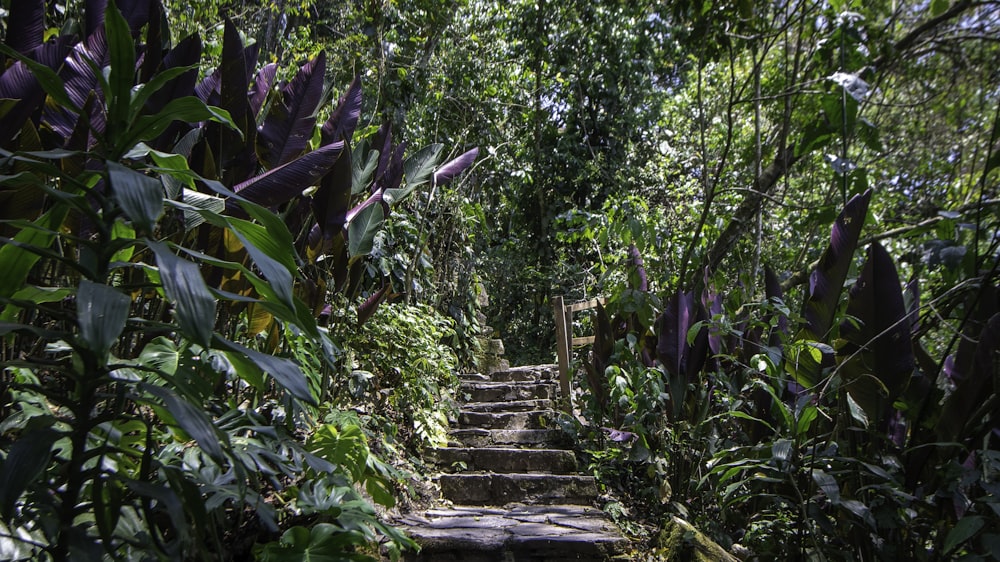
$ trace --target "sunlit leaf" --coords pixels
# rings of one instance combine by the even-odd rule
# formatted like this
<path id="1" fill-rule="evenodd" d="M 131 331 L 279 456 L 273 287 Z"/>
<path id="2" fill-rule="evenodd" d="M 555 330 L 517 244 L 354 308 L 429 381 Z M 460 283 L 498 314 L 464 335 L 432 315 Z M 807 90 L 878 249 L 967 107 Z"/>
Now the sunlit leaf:
<path id="1" fill-rule="evenodd" d="M 76 298 L 77 314 L 81 338 L 98 357 L 106 357 L 110 349 L 123 330 L 128 317 L 131 299 L 112 287 L 83 280 L 78 287 Z"/>
<path id="2" fill-rule="evenodd" d="M 201 404 L 193 404 L 168 387 L 147 384 L 143 384 L 141 388 L 150 394 L 162 400 L 167 409 L 173 417 L 178 426 L 191 436 L 208 455 L 219 464 L 224 463 L 223 440 L 226 435 L 219 432 Z"/>
<path id="3" fill-rule="evenodd" d="M 107 162 L 109 177 L 112 189 L 119 204 L 124 212 L 141 231 L 148 233 L 152 232 L 155 224 L 163 212 L 164 189 L 160 181 L 114 162 Z"/>
<path id="4" fill-rule="evenodd" d="M 174 254 L 164 244 L 157 242 L 148 242 L 149 247 L 154 251 L 165 293 L 175 304 L 175 316 L 185 334 L 202 347 L 209 348 L 215 323 L 216 302 L 204 280 L 197 265 Z"/>

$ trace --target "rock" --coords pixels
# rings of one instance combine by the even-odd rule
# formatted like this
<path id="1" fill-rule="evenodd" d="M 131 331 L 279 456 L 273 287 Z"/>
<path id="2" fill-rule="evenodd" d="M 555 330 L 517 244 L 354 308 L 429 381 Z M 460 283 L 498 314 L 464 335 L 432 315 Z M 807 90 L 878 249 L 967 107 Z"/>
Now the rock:
<path id="1" fill-rule="evenodd" d="M 739 562 L 739 560 L 698 530 L 688 522 L 675 516 L 665 526 L 659 537 L 658 559 L 668 562 Z"/>

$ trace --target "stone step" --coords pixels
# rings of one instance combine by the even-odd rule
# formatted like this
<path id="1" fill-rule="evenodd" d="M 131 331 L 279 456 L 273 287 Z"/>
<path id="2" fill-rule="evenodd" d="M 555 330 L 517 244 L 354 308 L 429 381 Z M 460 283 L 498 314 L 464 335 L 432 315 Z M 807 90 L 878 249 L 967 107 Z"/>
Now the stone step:
<path id="1" fill-rule="evenodd" d="M 547 399 L 534 399 L 532 400 L 521 400 L 494 402 L 470 402 L 462 405 L 463 410 L 486 412 L 509 412 L 539 410 L 552 410 L 554 406 L 554 401 Z"/>
<path id="2" fill-rule="evenodd" d="M 467 447 L 495 447 L 512 446 L 532 448 L 549 448 L 571 445 L 570 439 L 563 431 L 556 429 L 495 430 L 472 428 L 465 429 L 454 429 L 449 432 L 450 440 Z"/>
<path id="3" fill-rule="evenodd" d="M 563 504 L 588 505 L 594 502 L 598 494 L 595 479 L 589 476 L 573 475 L 464 473 L 465 474 L 442 474 L 439 479 L 442 497 L 457 504 L 501 506 L 513 502 L 537 504 Z"/>
<path id="4" fill-rule="evenodd" d="M 462 382 L 459 388 L 459 398 L 461 399 L 468 395 L 466 402 L 489 402 L 516 401 L 540 399 L 554 399 L 556 391 L 556 383 L 509 383 L 487 382 Z"/>
<path id="5" fill-rule="evenodd" d="M 553 562 L 576 561 L 603 562 L 623 556 L 630 544 L 600 510 L 589 507 L 573 505 L 553 505 L 539 506 L 521 505 L 506 509 L 459 506 L 449 509 L 432 509 L 421 515 L 408 515 L 397 522 L 403 530 L 421 546 L 420 553 L 408 553 L 404 559 L 408 562 Z"/>
<path id="6" fill-rule="evenodd" d="M 537 381 L 558 380 L 558 368 L 554 365 L 541 365 L 537 366 L 515 367 L 504 370 L 496 371 L 490 374 L 491 380 L 498 382 Z"/>
<path id="7" fill-rule="evenodd" d="M 577 472 L 577 465 L 575 456 L 571 451 L 555 449 L 474 448 L 448 448 L 425 449 L 425 458 L 437 464 L 442 471 L 451 472 L 458 470 L 465 471 L 489 471 L 499 473 L 535 473 L 568 474 Z"/>
<path id="8" fill-rule="evenodd" d="M 463 410 L 458 414 L 458 424 L 463 427 L 490 429 L 508 429 L 512 430 L 525 429 L 544 429 L 547 421 L 552 415 L 552 411 L 494 412 L 482 412 Z"/>

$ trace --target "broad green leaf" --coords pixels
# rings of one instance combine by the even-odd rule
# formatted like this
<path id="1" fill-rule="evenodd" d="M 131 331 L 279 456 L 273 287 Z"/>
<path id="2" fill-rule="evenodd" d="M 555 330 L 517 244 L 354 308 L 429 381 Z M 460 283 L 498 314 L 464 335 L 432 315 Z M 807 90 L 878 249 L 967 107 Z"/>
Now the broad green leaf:
<path id="1" fill-rule="evenodd" d="M 219 464 L 224 463 L 224 454 L 219 432 L 201 404 L 193 404 L 169 388 L 150 384 L 143 384 L 142 388 L 150 394 L 162 400 L 167 409 L 174 418 L 178 426 L 191 436 L 208 455 Z"/>
<path id="2" fill-rule="evenodd" d="M 293 527 L 285 532 L 278 543 L 273 542 L 267 544 L 257 552 L 258 562 L 337 562 L 374 560 L 369 557 L 354 553 L 355 547 L 368 543 L 364 535 L 356 531 L 348 531 L 328 523 L 318 523 L 310 529 L 299 526 Z"/>
<path id="3" fill-rule="evenodd" d="M 13 244 L 4 244 L 0 249 L 0 298 L 9 297 L 23 286 L 31 269 L 40 258 L 38 254 Z M 64 205 L 58 205 L 37 219 L 33 224 L 36 228 L 23 228 L 14 236 L 13 241 L 38 248 L 48 248 L 51 244 L 66 215 L 67 209 Z"/>
<path id="4" fill-rule="evenodd" d="M 185 188 L 182 191 L 182 198 L 184 203 L 193 207 L 212 213 L 219 215 L 225 211 L 225 200 L 219 197 Z M 200 213 L 185 209 L 184 211 L 185 230 L 191 230 L 205 222 L 204 216 Z"/>
<path id="5" fill-rule="evenodd" d="M 79 286 L 76 298 L 76 307 L 81 338 L 103 361 L 124 328 L 128 317 L 131 299 L 112 287 L 83 280 Z"/>
<path id="6" fill-rule="evenodd" d="M 356 146 L 352 155 L 352 195 L 356 195 L 363 192 L 371 182 L 371 178 L 378 164 L 379 158 L 379 150 L 368 150 L 369 146 L 369 142 L 366 138 Z"/>
<path id="7" fill-rule="evenodd" d="M 148 82 L 139 86 L 132 97 L 129 115 L 129 122 L 134 121 L 136 117 L 143 109 L 147 100 L 154 94 L 161 89 L 168 83 L 184 73 L 198 69 L 197 65 L 168 68 L 158 73 Z"/>
<path id="8" fill-rule="evenodd" d="M 213 121 L 218 122 L 235 131 L 239 131 L 228 112 L 220 108 L 209 106 L 195 96 L 173 99 L 158 114 L 139 117 L 129 130 L 127 135 L 123 135 L 116 147 L 116 152 L 123 153 L 130 149 L 140 142 L 156 138 L 174 121 L 194 122 L 205 121 Z"/>
<path id="9" fill-rule="evenodd" d="M 820 469 L 815 469 L 810 472 L 813 479 L 830 501 L 835 505 L 839 504 L 841 500 L 839 486 L 835 478 L 831 475 Z"/>
<path id="10" fill-rule="evenodd" d="M 293 273 L 295 269 L 294 260 L 290 269 L 285 263 L 291 259 L 289 252 L 290 248 L 280 246 L 275 238 L 271 237 L 266 229 L 260 225 L 240 219 L 229 218 L 228 222 L 234 232 L 244 246 L 254 263 L 270 283 L 275 293 L 283 304 L 294 310 L 293 292 Z M 285 258 L 282 262 L 271 256 L 277 256 Z"/>
<path id="11" fill-rule="evenodd" d="M 796 429 L 796 434 L 799 436 L 805 436 L 808 432 L 813 422 L 818 417 L 818 410 L 814 404 L 807 404 L 803 409 L 799 416 Z"/>
<path id="12" fill-rule="evenodd" d="M 384 209 L 381 204 L 375 203 L 364 209 L 348 224 L 348 237 L 349 241 L 348 250 L 351 257 L 368 255 L 372 250 L 375 236 L 383 224 L 385 217 Z"/>
<path id="13" fill-rule="evenodd" d="M 28 284 L 13 294 L 10 299 L 16 301 L 27 301 L 36 304 L 41 304 L 61 301 L 65 298 L 72 295 L 73 290 L 69 288 L 49 287 L 40 287 Z M 0 315 L 0 322 L 12 322 L 18 313 L 22 308 L 13 304 L 9 304 Z"/>
<path id="14" fill-rule="evenodd" d="M 168 338 L 159 335 L 144 347 L 138 358 L 138 363 L 145 367 L 150 368 L 167 375 L 173 375 L 177 370 L 180 360 L 180 351 L 174 342 Z"/>
<path id="15" fill-rule="evenodd" d="M 430 181 L 443 149 L 443 144 L 436 143 L 423 148 L 415 154 L 406 159 L 404 163 L 404 185 L 400 188 L 386 190 L 387 199 L 391 204 L 404 199 L 418 187 Z"/>
<path id="16" fill-rule="evenodd" d="M 290 392 L 293 396 L 310 404 L 318 404 L 309 387 L 307 378 L 296 363 L 292 360 L 278 357 L 252 350 L 234 342 L 221 338 L 217 338 L 220 343 L 234 352 L 242 355 L 251 360 L 256 368 L 270 375 L 283 387 Z M 238 356 L 234 359 L 232 354 L 226 354 L 236 368 L 248 365 L 245 361 L 241 361 Z M 241 378 L 244 373 L 240 373 Z"/>
<path id="17" fill-rule="evenodd" d="M 930 7 L 931 16 L 934 17 L 940 16 L 942 14 L 947 11 L 950 6 L 949 0 L 932 0 Z"/>
<path id="18" fill-rule="evenodd" d="M 128 24 L 113 2 L 108 2 L 106 7 L 104 21 L 110 61 L 108 83 L 110 90 L 106 97 L 109 109 L 109 133 L 113 135 L 123 134 L 127 126 L 131 97 L 131 92 L 135 77 L 135 47 Z"/>
<path id="19" fill-rule="evenodd" d="M 153 232 L 155 223 L 163 213 L 164 190 L 160 181 L 114 162 L 108 162 L 109 179 L 117 201 L 125 213 L 140 230 L 149 233 Z"/>
<path id="20" fill-rule="evenodd" d="M 112 228 L 112 239 L 120 243 L 126 244 L 122 249 L 115 252 L 111 258 L 111 262 L 130 262 L 135 252 L 134 241 L 136 233 L 134 228 L 122 220 L 116 220 Z"/>
<path id="21" fill-rule="evenodd" d="M 215 321 L 216 301 L 207 286 L 197 265 L 175 255 L 162 243 L 150 241 L 148 245 L 154 252 L 164 290 L 168 298 L 174 301 L 176 318 L 183 332 L 195 342 L 205 348 L 210 347 Z"/>
<path id="22" fill-rule="evenodd" d="M 48 465 L 53 444 L 60 438 L 60 434 L 49 427 L 21 434 L 10 447 L 6 457 L 0 465 L 0 516 L 10 522 L 16 502 L 27 487 L 41 475 Z"/>

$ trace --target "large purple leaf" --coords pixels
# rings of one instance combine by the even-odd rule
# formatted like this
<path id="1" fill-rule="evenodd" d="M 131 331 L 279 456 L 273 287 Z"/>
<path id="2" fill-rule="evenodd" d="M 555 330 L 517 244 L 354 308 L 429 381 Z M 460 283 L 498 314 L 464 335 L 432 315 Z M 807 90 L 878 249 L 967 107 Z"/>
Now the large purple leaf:
<path id="1" fill-rule="evenodd" d="M 259 70 L 252 85 L 249 98 L 251 114 L 255 116 L 259 114 L 274 83 L 278 67 L 277 63 L 269 63 Z M 324 142 L 324 145 L 330 143 Z"/>
<path id="2" fill-rule="evenodd" d="M 341 153 L 330 172 L 323 179 L 320 187 L 313 196 L 313 212 L 323 237 L 327 239 L 341 232 L 347 221 L 347 213 L 350 207 L 352 179 L 352 151 L 346 148 Z"/>
<path id="3" fill-rule="evenodd" d="M 837 310 L 845 280 L 849 271 L 865 219 L 872 192 L 869 190 L 862 194 L 854 196 L 847 204 L 836 220 L 832 228 L 830 244 L 824 252 L 817 267 L 810 276 L 809 285 L 809 293 L 804 303 L 803 310 L 805 326 L 797 339 L 806 339 L 816 341 L 825 341 L 832 326 Z"/>
<path id="4" fill-rule="evenodd" d="M 373 294 L 360 305 L 357 310 L 358 322 L 359 327 L 365 324 L 374 314 L 377 310 L 379 306 L 385 299 L 391 287 L 388 283 L 378 291 Z"/>
<path id="5" fill-rule="evenodd" d="M 472 165 L 478 155 L 478 148 L 473 148 L 440 167 L 434 174 L 434 180 L 436 185 L 445 185 Z"/>
<path id="6" fill-rule="evenodd" d="M 878 427 L 885 427 L 892 404 L 905 389 L 914 371 L 915 361 L 910 335 L 910 325 L 903 299 L 899 277 L 892 259 L 881 245 L 876 242 L 869 247 L 868 256 L 857 281 L 850 291 L 846 319 L 841 323 L 840 334 L 844 343 L 838 351 L 844 359 L 841 367 L 846 389 L 857 404 L 861 406 L 872 420 L 877 420 Z"/>
<path id="7" fill-rule="evenodd" d="M 982 420 L 976 415 L 988 399 L 995 399 L 1000 390 L 994 381 L 994 358 L 1000 343 L 1000 314 L 994 314 L 980 334 L 978 340 L 967 377 L 956 381 L 955 389 L 944 402 L 936 428 L 940 439 L 945 442 L 962 441 L 979 436 L 971 431 L 976 429 L 974 424 Z"/>
<path id="8" fill-rule="evenodd" d="M 152 79 L 162 64 L 164 53 L 162 46 L 164 42 L 164 23 L 162 9 L 159 0 L 152 2 L 149 7 L 148 19 L 148 26 L 146 32 L 145 45 L 141 46 L 142 52 L 139 83 L 147 83 Z"/>
<path id="9" fill-rule="evenodd" d="M 172 100 L 192 96 L 197 79 L 197 68 L 192 69 L 167 81 L 162 87 L 150 96 L 145 105 L 145 113 L 151 115 L 158 114 Z M 164 71 L 175 68 L 191 67 L 199 63 L 201 55 L 202 45 L 199 36 L 195 34 L 186 37 L 167 53 L 163 58 L 160 70 Z M 169 148 L 174 140 L 188 125 L 176 120 L 152 145 L 164 150 Z"/>
<path id="10" fill-rule="evenodd" d="M 768 337 L 768 345 L 772 347 L 779 347 L 787 335 L 788 327 L 788 319 L 786 315 L 781 313 L 770 312 L 764 319 L 767 325 L 771 325 L 775 315 L 777 315 L 777 319 Z M 765 266 L 764 270 L 765 276 L 765 295 L 769 302 L 780 301 L 784 299 L 782 286 L 775 272 L 769 267 Z"/>
<path id="11" fill-rule="evenodd" d="M 157 9 L 153 7 L 154 3 L 158 4 L 158 0 L 116 0 L 116 4 L 121 13 L 128 25 L 133 38 L 138 37 L 143 27 L 150 22 L 150 18 L 154 13 L 158 13 Z"/>
<path id="12" fill-rule="evenodd" d="M 272 104 L 258 135 L 259 142 L 258 155 L 260 160 L 266 168 L 273 168 L 289 162 L 303 152 L 312 136 L 316 120 L 315 113 L 322 96 L 325 68 L 325 55 L 321 53 L 316 58 L 303 65 L 295 77 L 281 89 L 280 98 Z"/>
<path id="13" fill-rule="evenodd" d="M 392 152 L 392 138 L 391 123 L 387 121 L 379 128 L 371 143 L 372 148 L 378 151 L 378 162 L 373 177 L 377 179 L 373 183 L 372 190 L 374 191 L 380 189 L 380 180 L 384 175 L 389 163 Z"/>
<path id="14" fill-rule="evenodd" d="M 376 185 L 379 186 L 381 191 L 392 190 L 397 190 L 401 184 L 404 168 L 403 156 L 405 151 L 406 142 L 404 141 L 394 148 L 387 168 L 383 177 L 376 179 Z"/>
<path id="15" fill-rule="evenodd" d="M 45 0 L 18 0 L 11 3 L 6 24 L 6 33 L 5 43 L 15 50 L 23 54 L 27 54 L 42 44 L 45 27 Z"/>
<path id="16" fill-rule="evenodd" d="M 107 6 L 107 0 L 86 0 L 85 7 L 85 36 L 88 37 L 99 30 L 103 29 L 105 11 Z"/>
<path id="17" fill-rule="evenodd" d="M 327 144 L 340 140 L 350 141 L 359 121 L 362 107 L 362 89 L 360 75 L 356 75 L 348 90 L 340 99 L 337 107 L 324 124 L 321 130 L 323 144 Z"/>
<path id="18" fill-rule="evenodd" d="M 984 281 L 974 303 L 974 310 L 971 314 L 963 330 L 963 336 L 959 338 L 956 352 L 946 357 L 943 367 L 945 375 L 954 383 L 965 379 L 971 371 L 974 361 L 976 345 L 976 336 L 986 325 L 990 318 L 998 312 L 997 293 L 995 286 L 990 281 Z"/>
<path id="19" fill-rule="evenodd" d="M 689 345 L 688 334 L 691 328 L 705 317 L 703 309 L 699 307 L 692 293 L 678 290 L 672 295 L 665 309 L 657 321 L 658 329 L 657 357 L 664 366 L 668 373 L 674 376 L 683 376 L 690 380 L 700 371 L 706 359 L 708 343 L 708 331 L 702 327 Z"/>
<path id="20" fill-rule="evenodd" d="M 266 207 L 271 207 L 284 203 L 301 194 L 304 190 L 320 181 L 334 165 L 344 146 L 343 141 L 322 147 L 284 165 L 241 183 L 233 189 L 236 193 L 250 201 Z"/>
<path id="21" fill-rule="evenodd" d="M 639 250 L 634 244 L 630 244 L 628 251 L 629 256 L 627 263 L 629 284 L 632 289 L 644 292 L 648 291 L 648 281 L 643 259 Z"/>
<path id="22" fill-rule="evenodd" d="M 95 69 L 100 69 L 110 64 L 108 46 L 103 28 L 99 28 L 87 38 L 85 42 L 77 44 L 69 54 L 59 74 L 64 83 L 67 96 L 76 107 L 83 107 L 92 94 L 96 94 L 99 99 L 103 99 Z M 62 106 L 53 105 L 46 108 L 45 119 L 56 132 L 65 138 L 70 136 L 75 127 L 79 116 Z M 104 103 L 94 104 L 90 117 L 91 126 L 95 131 L 103 132 L 106 119 L 102 110 Z"/>

